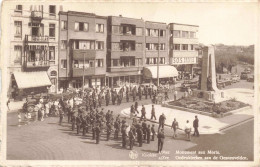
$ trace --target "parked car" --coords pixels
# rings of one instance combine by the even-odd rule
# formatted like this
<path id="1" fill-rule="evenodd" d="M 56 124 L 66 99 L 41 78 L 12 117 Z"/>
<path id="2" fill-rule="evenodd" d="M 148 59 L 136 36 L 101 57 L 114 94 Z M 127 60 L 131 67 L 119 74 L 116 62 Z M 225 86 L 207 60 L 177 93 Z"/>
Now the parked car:
<path id="1" fill-rule="evenodd" d="M 194 81 L 186 80 L 181 84 L 181 91 L 186 91 L 189 89 L 187 88 L 196 89 L 198 88 L 198 81 Z"/>
<path id="2" fill-rule="evenodd" d="M 248 73 L 246 72 L 241 72 L 240 79 L 243 80 L 247 80 L 248 76 Z"/>
<path id="3" fill-rule="evenodd" d="M 250 75 L 249 77 L 248 75 L 247 81 L 250 82 L 254 82 L 254 75 Z"/>
<path id="4" fill-rule="evenodd" d="M 231 79 L 233 83 L 235 83 L 240 81 L 240 79 L 239 75 L 235 74 L 233 74 L 232 76 L 231 74 Z"/>

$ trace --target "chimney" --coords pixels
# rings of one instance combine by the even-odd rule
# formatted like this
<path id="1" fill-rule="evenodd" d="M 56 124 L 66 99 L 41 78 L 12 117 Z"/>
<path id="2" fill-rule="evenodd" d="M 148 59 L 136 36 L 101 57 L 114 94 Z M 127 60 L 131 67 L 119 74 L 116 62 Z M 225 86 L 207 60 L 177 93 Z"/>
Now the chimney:
<path id="1" fill-rule="evenodd" d="M 122 17 L 121 13 L 119 16 L 120 17 Z"/>

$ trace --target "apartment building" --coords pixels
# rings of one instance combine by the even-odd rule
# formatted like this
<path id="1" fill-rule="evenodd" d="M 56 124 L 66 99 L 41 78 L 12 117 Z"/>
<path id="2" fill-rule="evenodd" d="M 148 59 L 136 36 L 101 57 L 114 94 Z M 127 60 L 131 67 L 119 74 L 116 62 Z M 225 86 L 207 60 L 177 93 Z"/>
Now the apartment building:
<path id="1" fill-rule="evenodd" d="M 198 50 L 197 52 L 196 48 L 198 45 L 198 41 L 197 34 L 199 27 L 195 25 L 182 24 L 174 23 L 170 23 L 169 26 L 170 35 L 169 40 L 170 49 L 169 52 L 170 64 L 175 66 L 176 67 L 180 70 L 182 70 L 186 72 L 193 73 L 193 68 L 198 62 Z"/>
<path id="2" fill-rule="evenodd" d="M 90 13 L 79 12 L 71 11 L 66 12 L 59 12 L 59 44 L 59 88 L 64 89 L 69 87 L 78 88 L 82 88 L 83 84 L 85 88 L 89 87 L 104 86 L 106 81 L 105 79 L 106 71 L 107 35 L 107 17 L 100 16 Z M 84 77 L 84 83 L 83 80 L 83 75 Z"/>
<path id="3" fill-rule="evenodd" d="M 145 23 L 142 19 L 138 19 L 128 18 L 120 16 L 108 16 L 108 42 L 107 49 L 108 47 L 107 58 L 107 77 L 106 82 L 108 86 L 112 86 L 121 85 L 125 83 L 140 83 L 142 79 L 142 73 L 144 62 L 144 50 L 145 44 L 144 40 L 145 30 Z"/>
<path id="4" fill-rule="evenodd" d="M 62 6 L 41 4 L 43 5 L 28 5 L 18 4 L 13 6 L 13 10 L 10 11 L 10 46 L 10 50 L 7 51 L 8 56 L 8 72 L 10 75 L 10 84 L 8 92 L 11 97 L 20 94 L 25 94 L 29 92 L 48 91 L 53 92 L 57 92 L 58 68 L 58 35 L 57 31 L 58 27 L 58 12 L 62 10 Z"/>

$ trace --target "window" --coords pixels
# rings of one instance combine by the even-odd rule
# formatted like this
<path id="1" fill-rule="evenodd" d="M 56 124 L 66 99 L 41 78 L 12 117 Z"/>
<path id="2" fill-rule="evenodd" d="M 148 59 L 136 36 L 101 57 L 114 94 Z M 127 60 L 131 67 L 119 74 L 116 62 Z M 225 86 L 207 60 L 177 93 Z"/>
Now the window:
<path id="1" fill-rule="evenodd" d="M 182 50 L 188 50 L 188 44 L 182 44 Z"/>
<path id="2" fill-rule="evenodd" d="M 114 51 L 119 51 L 120 49 L 120 43 L 111 43 L 111 50 Z"/>
<path id="3" fill-rule="evenodd" d="M 165 50 L 165 44 L 163 43 L 161 44 L 160 45 L 160 50 Z"/>
<path id="4" fill-rule="evenodd" d="M 174 45 L 173 49 L 176 50 L 180 50 L 180 44 L 174 44 L 173 47 Z"/>
<path id="5" fill-rule="evenodd" d="M 104 42 L 102 41 L 97 41 L 96 44 L 96 50 L 103 50 L 104 48 Z"/>
<path id="6" fill-rule="evenodd" d="M 103 33 L 104 31 L 104 24 L 96 24 L 96 32 L 98 32 Z"/>
<path id="7" fill-rule="evenodd" d="M 49 35 L 50 37 L 54 37 L 55 39 L 55 24 L 49 24 Z"/>
<path id="8" fill-rule="evenodd" d="M 194 50 L 194 45 L 190 45 L 190 50 Z"/>
<path id="9" fill-rule="evenodd" d="M 121 57 L 120 59 L 120 63 L 122 67 L 136 66 L 135 65 L 135 57 L 133 56 L 128 56 L 126 57 Z"/>
<path id="10" fill-rule="evenodd" d="M 22 46 L 16 45 L 14 47 L 14 64 L 21 64 L 22 52 Z"/>
<path id="11" fill-rule="evenodd" d="M 63 59 L 61 61 L 61 68 L 66 69 L 67 67 L 67 60 Z"/>
<path id="12" fill-rule="evenodd" d="M 79 61 L 78 60 L 74 60 L 73 62 L 74 64 L 74 68 L 79 68 Z"/>
<path id="13" fill-rule="evenodd" d="M 196 38 L 196 33 L 194 32 L 190 32 L 190 38 Z"/>
<path id="14" fill-rule="evenodd" d="M 63 30 L 67 30 L 67 21 L 61 21 L 61 29 Z"/>
<path id="15" fill-rule="evenodd" d="M 133 41 L 121 41 L 120 46 L 120 50 L 127 51 L 134 51 L 135 49 L 135 42 Z"/>
<path id="16" fill-rule="evenodd" d="M 157 64 L 157 58 L 153 58 L 153 63 L 156 64 Z"/>
<path id="17" fill-rule="evenodd" d="M 16 12 L 22 13 L 22 5 L 16 5 L 15 13 Z"/>
<path id="18" fill-rule="evenodd" d="M 94 67 L 94 60 L 89 60 L 89 67 Z"/>
<path id="19" fill-rule="evenodd" d="M 182 37 L 184 38 L 188 38 L 189 36 L 189 32 L 187 31 L 182 31 Z"/>
<path id="20" fill-rule="evenodd" d="M 61 40 L 61 49 L 66 49 L 67 47 L 67 40 Z"/>
<path id="21" fill-rule="evenodd" d="M 135 35 L 136 34 L 135 30 L 136 32 L 136 27 L 133 25 L 126 25 L 122 24 L 120 27 L 120 34 L 127 35 Z"/>
<path id="22" fill-rule="evenodd" d="M 158 35 L 159 30 L 155 29 L 153 29 L 153 30 L 149 32 L 151 33 L 150 36 L 157 37 L 158 37 L 159 33 Z"/>
<path id="23" fill-rule="evenodd" d="M 22 22 L 20 21 L 16 21 L 14 22 L 15 28 L 15 37 L 22 37 Z"/>
<path id="24" fill-rule="evenodd" d="M 49 49 L 49 60 L 51 61 L 55 61 L 55 47 L 54 46 L 50 46 Z"/>
<path id="25" fill-rule="evenodd" d="M 135 64 L 137 66 L 142 66 L 142 59 L 140 58 L 136 58 L 135 61 L 136 61 Z"/>
<path id="26" fill-rule="evenodd" d="M 143 34 L 143 28 L 136 28 L 136 36 L 142 36 Z"/>
<path id="27" fill-rule="evenodd" d="M 95 42 L 93 41 L 74 41 L 73 44 L 73 48 L 76 49 L 93 50 L 95 49 Z"/>
<path id="28" fill-rule="evenodd" d="M 116 67 L 119 66 L 119 59 L 112 59 L 112 66 Z"/>
<path id="29" fill-rule="evenodd" d="M 160 60 L 160 64 L 165 64 L 165 57 L 161 57 Z"/>
<path id="30" fill-rule="evenodd" d="M 150 29 L 146 29 L 146 36 L 150 36 Z"/>
<path id="31" fill-rule="evenodd" d="M 56 14 L 56 6 L 54 5 L 50 5 L 49 8 L 49 14 L 53 16 L 57 15 Z"/>
<path id="32" fill-rule="evenodd" d="M 103 59 L 96 59 L 96 67 L 103 67 Z"/>
<path id="33" fill-rule="evenodd" d="M 174 30 L 173 32 L 173 36 L 176 37 L 180 37 L 180 31 L 178 30 Z"/>
<path id="34" fill-rule="evenodd" d="M 88 23 L 79 22 L 75 22 L 74 30 L 77 31 L 88 31 L 89 25 L 88 27 Z"/>
<path id="35" fill-rule="evenodd" d="M 166 31 L 164 30 L 160 30 L 160 37 L 165 37 Z"/>
<path id="36" fill-rule="evenodd" d="M 149 62 L 149 58 L 146 58 L 146 64 L 149 64 L 150 60 Z"/>

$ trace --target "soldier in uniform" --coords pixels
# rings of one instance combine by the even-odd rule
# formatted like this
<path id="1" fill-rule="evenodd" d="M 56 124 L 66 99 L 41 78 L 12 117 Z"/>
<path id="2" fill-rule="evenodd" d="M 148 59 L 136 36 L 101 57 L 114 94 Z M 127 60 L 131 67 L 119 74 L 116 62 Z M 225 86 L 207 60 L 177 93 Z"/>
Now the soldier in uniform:
<path id="1" fill-rule="evenodd" d="M 134 88 L 132 92 L 133 97 L 133 101 L 137 100 L 136 99 L 136 88 Z"/>
<path id="2" fill-rule="evenodd" d="M 131 127 L 130 131 L 128 133 L 129 138 L 129 142 L 130 150 L 132 150 L 133 149 L 135 137 L 133 132 L 133 128 Z"/>
<path id="3" fill-rule="evenodd" d="M 149 85 L 148 90 L 148 92 L 151 100 L 152 96 L 152 89 Z"/>
<path id="4" fill-rule="evenodd" d="M 142 118 L 146 119 L 146 113 L 144 105 L 142 105 L 141 113 L 141 117 L 140 120 L 144 119 Z"/>
<path id="5" fill-rule="evenodd" d="M 126 139 L 127 137 L 126 126 L 123 126 L 122 124 L 121 134 L 122 132 L 122 147 L 125 148 L 126 148 Z"/>
<path id="6" fill-rule="evenodd" d="M 161 152 L 163 147 L 165 135 L 164 137 L 164 131 L 162 128 L 161 130 L 158 134 L 157 136 L 158 140 L 158 153 Z"/>
<path id="7" fill-rule="evenodd" d="M 142 144 L 143 140 L 142 142 L 143 138 L 143 132 L 141 126 L 138 126 L 137 132 L 138 144 L 139 142 L 139 147 L 142 147 Z"/>
<path id="8" fill-rule="evenodd" d="M 101 92 L 98 97 L 99 108 L 100 106 L 101 108 L 102 102 L 102 97 Z"/>
<path id="9" fill-rule="evenodd" d="M 79 115 L 76 117 L 76 122 L 77 130 L 77 134 L 79 134 L 80 130 L 81 123 L 81 119 Z"/>
<path id="10" fill-rule="evenodd" d="M 75 128 L 76 118 L 73 112 L 72 114 L 72 119 L 71 117 L 72 126 L 72 130 L 73 132 Z"/>
<path id="11" fill-rule="evenodd" d="M 115 132 L 114 135 L 114 139 L 118 139 L 119 129 L 120 131 L 120 125 L 118 121 L 116 120 L 114 123 Z"/>
<path id="12" fill-rule="evenodd" d="M 145 98 L 147 99 L 148 93 L 148 87 L 147 85 L 144 89 Z"/>
<path id="13" fill-rule="evenodd" d="M 146 130 L 147 138 L 147 143 L 149 144 L 150 143 L 151 129 L 149 124 Z"/>
<path id="14" fill-rule="evenodd" d="M 155 133 L 154 123 L 151 128 L 152 138 L 151 142 L 152 141 L 154 141 Z"/>
<path id="15" fill-rule="evenodd" d="M 152 105 L 151 116 L 151 121 L 154 117 L 156 121 L 155 111 L 154 106 L 155 105 Z"/>
<path id="16" fill-rule="evenodd" d="M 126 101 L 129 102 L 129 88 L 127 86 L 126 91 Z"/>
<path id="17" fill-rule="evenodd" d="M 110 105 L 109 104 L 110 99 L 110 95 L 109 90 L 108 90 L 105 96 L 106 102 L 106 106 Z"/>
<path id="18" fill-rule="evenodd" d="M 83 129 L 82 134 L 84 137 L 86 133 L 86 128 L 87 124 L 86 117 L 82 117 L 82 124 L 81 124 Z"/>
<path id="19" fill-rule="evenodd" d="M 141 86 L 139 86 L 138 90 L 139 100 L 143 99 L 142 98 L 142 93 Z"/>
<path id="20" fill-rule="evenodd" d="M 147 124 L 145 119 L 142 124 L 143 135 L 143 139 L 146 140 L 147 132 Z"/>
<path id="21" fill-rule="evenodd" d="M 112 130 L 112 128 L 111 123 L 108 123 L 107 126 L 107 141 L 109 141 Z"/>
<path id="22" fill-rule="evenodd" d="M 97 124 L 95 129 L 96 135 L 96 144 L 99 144 L 100 140 L 100 134 L 101 130 L 99 124 Z"/>

